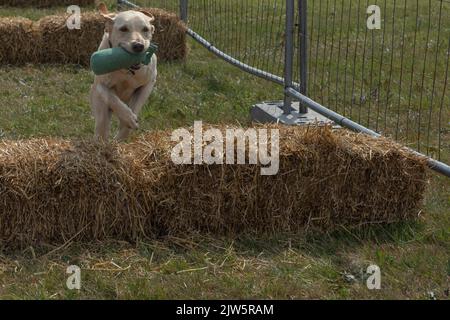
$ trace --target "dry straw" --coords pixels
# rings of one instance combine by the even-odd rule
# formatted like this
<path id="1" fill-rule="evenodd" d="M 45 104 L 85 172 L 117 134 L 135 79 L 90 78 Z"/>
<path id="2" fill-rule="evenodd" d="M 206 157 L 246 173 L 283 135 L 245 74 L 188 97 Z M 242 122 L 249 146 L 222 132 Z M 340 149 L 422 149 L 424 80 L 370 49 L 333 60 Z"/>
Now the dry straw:
<path id="1" fill-rule="evenodd" d="M 85 65 L 89 65 L 90 57 L 98 48 L 102 38 L 105 27 L 105 21 L 103 17 L 96 13 L 83 13 L 81 20 L 81 29 L 67 29 L 66 22 L 70 15 L 54 15 L 45 17 L 38 21 L 43 46 L 41 49 L 41 63 L 72 63 Z"/>
<path id="2" fill-rule="evenodd" d="M 90 5 L 94 5 L 96 1 L 94 0 L 0 0 L 0 5 L 3 5 L 19 7 L 31 7 L 29 6 L 42 7 L 62 6 L 75 5 L 83 6 Z"/>
<path id="3" fill-rule="evenodd" d="M 92 53 L 96 51 L 102 39 L 105 26 L 105 20 L 100 14 L 92 12 L 82 13 L 80 30 L 67 28 L 66 23 L 69 14 L 54 15 L 45 17 L 35 23 L 23 18 L 0 18 L 0 40 L 7 45 L 0 46 L 0 64 L 47 63 L 72 63 L 88 66 Z M 169 61 L 185 59 L 187 52 L 185 26 L 175 14 L 158 9 L 149 9 L 149 11 L 154 14 L 155 18 L 154 24 L 156 28 L 154 41 L 159 47 L 157 54 L 160 61 Z"/>
<path id="4" fill-rule="evenodd" d="M 19 17 L 17 18 L 0 18 L 0 64 L 20 64 L 26 61 L 37 62 L 39 55 L 40 40 L 39 31 L 31 20 Z"/>
<path id="5" fill-rule="evenodd" d="M 43 243 L 61 244 L 71 239 L 77 241 L 89 241 L 106 239 L 134 240 L 169 235 L 184 236 L 193 232 L 215 235 L 262 234 L 271 235 L 284 232 L 330 231 L 342 226 L 351 228 L 369 224 L 389 223 L 416 218 L 419 213 L 426 184 L 426 166 L 423 160 L 409 153 L 396 144 L 384 139 L 375 139 L 343 130 L 335 132 L 328 128 L 302 128 L 280 127 L 280 172 L 273 176 L 260 176 L 260 165 L 174 165 L 170 159 L 170 153 L 174 143 L 170 141 L 170 131 L 157 131 L 140 136 L 133 143 L 104 145 L 86 141 L 71 142 L 57 139 L 42 139 L 18 141 L 4 141 L 0 143 L 0 242 L 7 247 L 21 247 Z"/>

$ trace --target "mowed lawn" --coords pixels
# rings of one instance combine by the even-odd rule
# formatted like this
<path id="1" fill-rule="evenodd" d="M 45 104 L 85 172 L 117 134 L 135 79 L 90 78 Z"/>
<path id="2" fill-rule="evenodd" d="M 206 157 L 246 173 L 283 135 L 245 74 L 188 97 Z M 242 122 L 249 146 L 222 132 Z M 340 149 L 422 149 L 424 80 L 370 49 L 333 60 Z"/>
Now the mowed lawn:
<path id="1" fill-rule="evenodd" d="M 133 244 L 114 241 L 98 243 L 82 244 L 72 241 L 61 247 L 50 246 L 30 247 L 20 251 L 0 250 L 0 298 L 29 299 L 96 298 L 100 299 L 241 298 L 274 298 L 285 299 L 308 298 L 391 298 L 448 299 L 450 268 L 450 179 L 430 173 L 430 181 L 422 213 L 416 222 L 355 230 L 343 230 L 330 234 L 316 234 L 304 235 L 282 234 L 274 238 L 207 238 L 200 235 L 183 238 L 167 238 Z M 160 64 L 157 86 L 141 116 L 139 133 L 148 130 L 192 125 L 194 120 L 215 123 L 249 124 L 249 109 L 252 103 L 283 98 L 281 88 L 242 72 L 216 58 L 190 40 L 190 57 L 184 62 Z M 90 137 L 93 133 L 93 122 L 87 97 L 94 76 L 89 70 L 76 66 L 0 66 L 0 136 L 4 139 L 21 139 L 50 136 L 69 138 Z M 82 279 L 81 290 L 69 290 L 66 286 L 66 268 L 73 264 L 80 266 Z M 369 290 L 366 285 L 366 268 L 374 263 L 381 268 L 381 290 Z M 30 14 L 38 18 L 43 12 L 30 10 Z"/>

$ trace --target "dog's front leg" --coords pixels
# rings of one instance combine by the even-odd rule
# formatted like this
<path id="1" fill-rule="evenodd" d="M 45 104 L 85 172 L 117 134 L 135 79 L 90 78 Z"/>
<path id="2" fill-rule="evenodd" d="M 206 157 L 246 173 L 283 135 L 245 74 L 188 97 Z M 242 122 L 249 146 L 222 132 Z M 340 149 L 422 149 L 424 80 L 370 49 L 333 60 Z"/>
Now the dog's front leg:
<path id="1" fill-rule="evenodd" d="M 95 119 L 95 138 L 98 140 L 108 141 L 109 133 L 110 129 L 111 115 L 112 114 L 111 110 L 102 97 L 98 89 L 98 86 L 94 84 L 91 89 L 90 96 L 90 102 L 92 109 L 93 115 Z"/>
<path id="2" fill-rule="evenodd" d="M 116 114 L 120 121 L 120 123 L 131 129 L 138 129 L 138 122 L 137 115 L 117 96 L 113 90 L 109 88 L 102 84 L 98 84 L 97 89 L 98 94 L 107 106 Z"/>
<path id="3" fill-rule="evenodd" d="M 148 99 L 154 88 L 156 80 L 156 72 L 152 74 L 150 82 L 144 86 L 137 89 L 134 93 L 130 101 L 129 106 L 134 113 L 134 114 L 139 115 L 140 112 Z M 120 120 L 119 131 L 116 137 L 117 141 L 122 141 L 126 139 L 130 134 L 132 129 L 131 129 L 124 123 Z"/>
<path id="4" fill-rule="evenodd" d="M 139 88 L 133 95 L 129 104 L 130 107 L 136 115 L 140 115 L 139 114 L 152 92 L 154 88 L 156 81 L 157 73 L 156 68 L 155 63 L 152 63 L 151 68 L 151 72 L 150 81 L 145 85 Z M 156 60 L 156 57 L 153 57 L 154 61 Z"/>

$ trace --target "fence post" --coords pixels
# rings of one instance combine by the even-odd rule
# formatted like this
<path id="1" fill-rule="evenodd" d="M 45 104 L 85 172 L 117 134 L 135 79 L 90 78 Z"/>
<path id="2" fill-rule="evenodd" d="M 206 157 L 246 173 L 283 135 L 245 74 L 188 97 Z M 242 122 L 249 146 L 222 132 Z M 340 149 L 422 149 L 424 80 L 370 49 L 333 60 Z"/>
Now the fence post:
<path id="1" fill-rule="evenodd" d="M 294 48 L 294 20 L 295 16 L 294 12 L 295 8 L 295 0 L 286 0 L 286 15 L 285 38 L 285 52 L 284 75 L 284 81 L 285 91 L 292 87 L 293 79 L 293 70 Z M 289 114 L 291 111 L 292 98 L 285 93 L 284 99 L 283 110 L 284 114 Z"/>
<path id="2" fill-rule="evenodd" d="M 188 17 L 188 0 L 180 0 L 180 16 L 181 20 L 187 23 Z"/>
<path id="3" fill-rule="evenodd" d="M 307 16 L 307 0 L 299 0 L 298 11 L 299 9 L 299 59 L 299 63 L 300 71 L 299 69 L 300 80 L 299 78 L 300 86 L 299 90 L 301 94 L 307 96 L 307 92 L 308 88 L 307 86 L 308 70 L 308 54 L 307 47 L 308 49 Z M 307 108 L 305 104 L 300 103 L 299 109 L 299 113 L 307 113 Z"/>

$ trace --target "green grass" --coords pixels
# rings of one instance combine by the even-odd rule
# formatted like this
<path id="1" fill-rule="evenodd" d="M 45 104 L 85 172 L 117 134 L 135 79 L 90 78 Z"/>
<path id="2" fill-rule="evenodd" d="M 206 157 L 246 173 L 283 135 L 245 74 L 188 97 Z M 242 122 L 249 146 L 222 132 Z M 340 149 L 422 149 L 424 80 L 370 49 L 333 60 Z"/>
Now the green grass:
<path id="1" fill-rule="evenodd" d="M 421 217 L 417 222 L 380 227 L 372 227 L 357 231 L 341 230 L 333 234 L 317 235 L 280 235 L 274 238 L 206 238 L 199 235 L 184 239 L 166 238 L 146 243 L 129 244 L 115 241 L 85 244 L 70 242 L 63 247 L 43 246 L 13 252 L 3 249 L 0 254 L 0 299 L 68 299 L 91 298 L 103 299 L 226 298 L 269 298 L 292 299 L 297 298 L 366 299 L 428 299 L 430 290 L 440 299 L 448 299 L 450 268 L 450 179 L 432 174 Z M 249 106 L 257 102 L 282 98 L 282 88 L 246 74 L 219 60 L 190 40 L 191 53 L 185 63 L 160 64 L 157 86 L 141 116 L 140 131 L 191 125 L 195 119 L 213 123 L 249 123 Z M 73 138 L 93 136 L 93 122 L 87 97 L 94 75 L 88 70 L 75 66 L 47 65 L 37 66 L 30 65 L 20 67 L 0 66 L 0 137 L 7 139 L 16 139 L 51 136 Z M 377 291 L 367 290 L 365 283 L 365 271 L 370 264 L 377 264 L 381 269 L 382 289 Z M 68 290 L 65 285 L 67 277 L 66 268 L 73 263 L 82 268 L 82 290 Z M 51 11 L 23 10 L 0 8 L 0 16 L 21 14 L 36 19 Z M 344 274 L 352 274 L 357 281 L 348 282 Z"/>
<path id="2" fill-rule="evenodd" d="M 282 92 L 279 87 L 246 74 L 218 60 L 194 43 L 190 43 L 192 48 L 188 62 L 178 63 L 160 64 L 158 82 L 157 86 L 141 116 L 141 130 L 189 125 L 199 119 L 209 123 L 234 122 L 245 123 L 249 121 L 249 109 L 252 104 L 269 99 L 282 99 Z M 93 132 L 93 121 L 88 100 L 88 93 L 93 80 L 93 74 L 89 70 L 73 66 L 29 66 L 23 67 L 1 67 L 0 72 L 1 85 L 0 90 L 0 105 L 5 106 L 1 111 L 0 126 L 4 138 L 24 138 L 53 135 L 65 137 L 82 137 L 91 136 Z"/>

